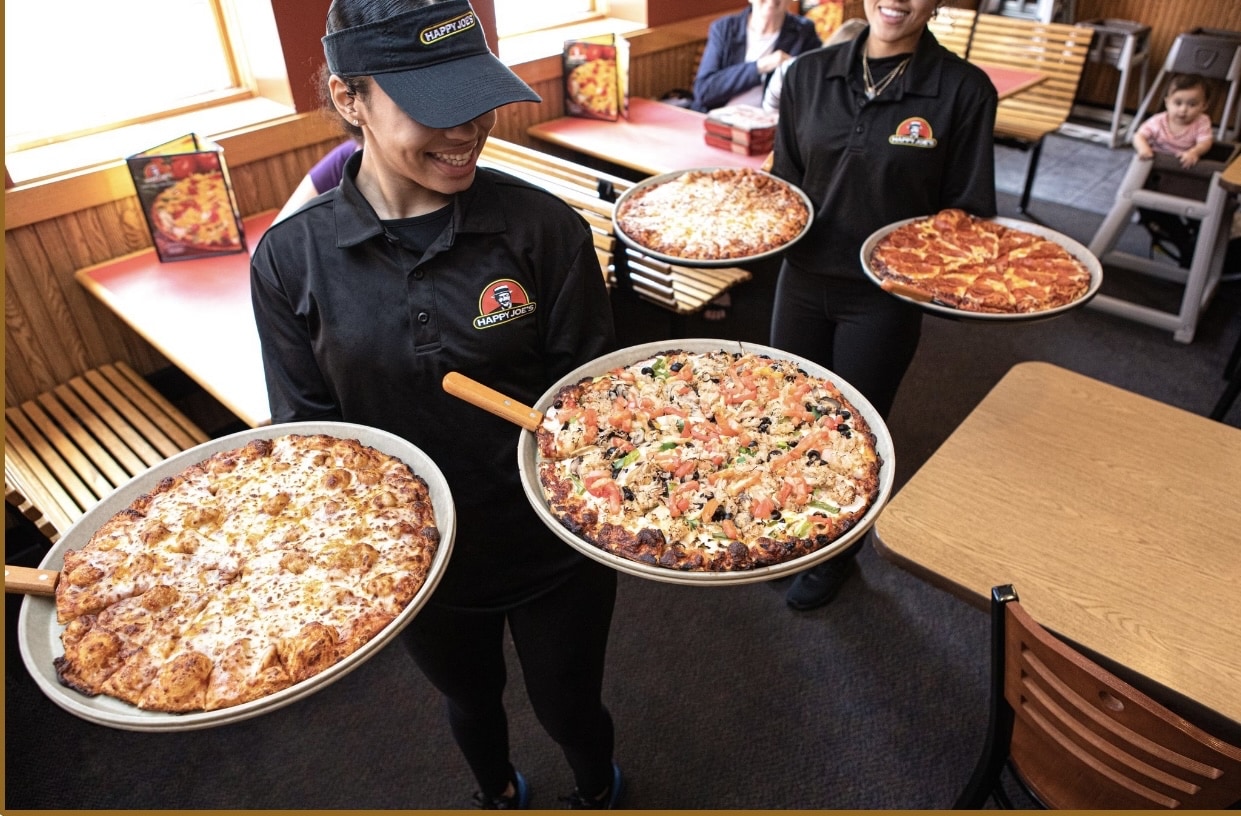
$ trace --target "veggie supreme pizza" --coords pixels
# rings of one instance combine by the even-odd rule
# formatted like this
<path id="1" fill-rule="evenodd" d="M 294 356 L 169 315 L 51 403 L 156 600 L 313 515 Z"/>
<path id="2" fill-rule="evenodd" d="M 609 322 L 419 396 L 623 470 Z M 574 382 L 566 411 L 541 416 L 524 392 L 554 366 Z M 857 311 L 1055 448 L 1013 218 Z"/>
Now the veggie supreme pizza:
<path id="1" fill-rule="evenodd" d="M 81 549 L 66 551 L 54 598 L 65 654 L 54 661 L 60 683 L 88 695 L 108 695 L 147 710 L 174 712 L 221 709 L 264 697 L 325 671 L 364 645 L 402 612 L 425 582 L 440 539 L 426 482 L 400 460 L 356 441 L 324 435 L 292 435 L 251 441 L 243 447 L 218 453 L 161 482 L 104 523 Z"/>
<path id="2" fill-rule="evenodd" d="M 785 247 L 802 235 L 810 217 L 810 211 L 801 195 L 787 183 L 762 171 L 742 168 L 723 168 L 710 170 L 691 170 L 666 180 L 633 188 L 618 204 L 615 215 L 617 226 L 626 236 L 645 249 L 681 260 L 722 261 L 754 257 Z"/>
<path id="3" fill-rule="evenodd" d="M 1085 296 L 1091 284 L 1091 271 L 1062 245 L 1046 237 L 973 216 L 960 209 L 948 209 L 926 218 L 914 220 L 892 230 L 875 245 L 868 264 L 881 280 L 891 280 L 944 305 L 965 311 L 1015 314 L 1039 312 L 1070 304 Z"/>
<path id="4" fill-rule="evenodd" d="M 605 551 L 636 562 L 682 571 L 727 572 L 780 564 L 824 548 L 855 526 L 879 495 L 881 462 L 870 426 L 832 382 L 808 374 L 792 362 L 754 353 L 668 351 L 562 387 L 537 432 L 540 481 L 551 513 L 568 530 Z"/>

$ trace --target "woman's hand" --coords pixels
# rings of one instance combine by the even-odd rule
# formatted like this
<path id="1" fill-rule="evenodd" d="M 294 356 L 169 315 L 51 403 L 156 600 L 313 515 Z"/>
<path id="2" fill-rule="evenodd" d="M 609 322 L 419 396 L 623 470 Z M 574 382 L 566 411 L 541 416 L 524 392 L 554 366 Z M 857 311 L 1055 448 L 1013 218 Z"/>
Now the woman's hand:
<path id="1" fill-rule="evenodd" d="M 782 50 L 778 50 L 761 57 L 756 63 L 759 74 L 764 75 L 770 74 L 776 70 L 785 62 L 791 59 L 790 55 Z"/>

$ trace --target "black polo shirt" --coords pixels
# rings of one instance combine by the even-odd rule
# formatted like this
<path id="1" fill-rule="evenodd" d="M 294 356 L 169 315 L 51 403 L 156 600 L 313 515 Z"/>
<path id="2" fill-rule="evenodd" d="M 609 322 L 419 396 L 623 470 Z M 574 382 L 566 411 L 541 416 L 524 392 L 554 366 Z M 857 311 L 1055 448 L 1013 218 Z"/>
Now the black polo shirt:
<path id="1" fill-rule="evenodd" d="M 870 29 L 854 41 L 804 54 L 791 63 L 782 88 L 773 173 L 803 188 L 815 206 L 815 220 L 808 234 L 785 254 L 788 263 L 809 273 L 840 277 L 862 276 L 858 251 L 871 232 L 897 220 L 930 214 L 955 206 L 986 218 L 996 214 L 993 138 L 997 94 L 986 73 L 943 48 L 929 31 L 924 32 L 904 75 L 874 100 L 866 100 L 861 79 L 860 58 Z M 875 78 L 883 77 L 896 60 L 871 61 Z"/>
<path id="2" fill-rule="evenodd" d="M 339 420 L 377 427 L 408 439 L 429 455 L 446 475 L 456 505 L 458 528 L 453 556 L 434 600 L 454 606 L 503 606 L 553 584 L 582 557 L 550 533 L 532 510 L 520 485 L 516 446 L 521 428 L 445 393 L 440 385 L 446 372 L 458 371 L 530 405 L 572 368 L 612 350 L 615 341 L 609 300 L 586 223 L 554 195 L 499 172 L 480 168 L 471 187 L 453 198 L 448 224 L 420 256 L 386 227 L 356 188 L 360 152 L 349 159 L 342 182 L 291 217 L 272 226 L 255 248 L 251 272 L 253 305 L 260 336 L 273 421 Z"/>

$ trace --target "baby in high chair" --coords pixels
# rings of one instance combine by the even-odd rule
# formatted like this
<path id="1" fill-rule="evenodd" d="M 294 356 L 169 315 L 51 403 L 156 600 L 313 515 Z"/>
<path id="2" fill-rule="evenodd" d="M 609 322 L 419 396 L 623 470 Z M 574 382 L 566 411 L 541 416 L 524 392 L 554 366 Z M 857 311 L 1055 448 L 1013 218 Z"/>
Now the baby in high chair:
<path id="1" fill-rule="evenodd" d="M 1177 156 L 1182 167 L 1191 169 L 1212 146 L 1213 140 L 1210 118 L 1205 111 L 1209 99 L 1206 79 L 1195 74 L 1175 74 L 1170 79 L 1164 101 L 1165 110 L 1147 119 L 1136 132 L 1132 140 L 1134 148 L 1140 158 L 1149 160 L 1158 152 Z"/>

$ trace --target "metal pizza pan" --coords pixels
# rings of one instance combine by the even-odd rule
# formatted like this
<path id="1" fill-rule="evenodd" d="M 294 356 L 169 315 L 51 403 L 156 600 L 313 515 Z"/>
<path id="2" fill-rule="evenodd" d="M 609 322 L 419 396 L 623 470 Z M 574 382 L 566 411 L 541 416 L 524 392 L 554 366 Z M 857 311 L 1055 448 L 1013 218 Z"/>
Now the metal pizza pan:
<path id="1" fill-rule="evenodd" d="M 400 437 L 378 429 L 346 422 L 315 421 L 277 424 L 224 436 L 180 453 L 128 481 L 90 510 L 61 537 L 40 564 L 40 569 L 60 570 L 66 550 L 84 547 L 98 527 L 162 480 L 218 452 L 239 448 L 256 439 L 272 439 L 291 434 L 324 434 L 357 441 L 403 460 L 428 486 L 441 539 L 425 582 L 404 610 L 362 647 L 322 673 L 260 699 L 214 711 L 179 713 L 147 711 L 108 696 L 89 697 L 60 684 L 52 661 L 64 653 L 60 635 L 65 627 L 57 622 L 53 596 L 27 595 L 23 598 L 18 621 L 19 648 L 26 667 L 42 691 L 57 705 L 90 722 L 123 730 L 154 732 L 188 731 L 231 724 L 273 711 L 319 691 L 360 666 L 391 640 L 415 617 L 437 587 L 450 557 L 456 530 L 455 506 L 445 478 L 436 464 L 420 449 Z"/>
<path id="2" fill-rule="evenodd" d="M 616 201 L 613 211 L 613 226 L 615 234 L 626 246 L 645 255 L 670 264 L 688 267 L 711 268 L 730 267 L 761 260 L 781 253 L 805 236 L 811 227 L 814 217 L 814 209 L 807 194 L 796 186 L 765 171 L 756 169 L 752 171 L 768 177 L 786 187 L 800 198 L 805 205 L 808 215 L 806 223 L 797 235 L 784 244 L 761 253 L 716 260 L 708 260 L 685 258 L 657 251 L 643 245 L 623 230 L 616 217 L 624 202 L 642 190 L 674 179 L 689 172 L 712 172 L 716 170 L 737 170 L 737 167 L 700 167 L 668 172 L 647 178 L 627 189 Z"/>
<path id="3" fill-rule="evenodd" d="M 860 249 L 861 268 L 870 280 L 897 298 L 920 307 L 927 313 L 956 320 L 989 323 L 1026 323 L 1050 319 L 1084 306 L 1098 293 L 1103 281 L 1103 268 L 1099 260 L 1085 245 L 1062 233 L 1039 224 L 1009 217 L 994 217 L 986 220 L 1008 227 L 1043 237 L 1059 244 L 1086 267 L 1091 278 L 1086 292 L 1075 301 L 1054 308 L 1028 313 L 988 313 L 963 310 L 939 301 L 927 300 L 926 295 L 899 284 L 892 286 L 873 269 L 870 261 L 877 244 L 898 228 L 924 219 L 928 216 L 919 216 L 898 221 L 881 228 L 870 235 Z"/>
<path id="4" fill-rule="evenodd" d="M 826 547 L 784 563 L 749 570 L 725 572 L 688 572 L 632 561 L 605 551 L 565 528 L 550 510 L 539 480 L 539 459 L 536 433 L 522 433 L 519 438 L 517 456 L 523 489 L 540 519 L 567 544 L 587 556 L 622 573 L 661 582 L 693 586 L 727 586 L 767 581 L 794 574 L 840 554 L 867 533 L 890 498 L 894 482 L 895 462 L 891 435 L 885 423 L 873 406 L 856 388 L 829 370 L 808 360 L 771 347 L 744 342 L 719 339 L 688 339 L 659 341 L 628 347 L 598 358 L 570 372 L 545 392 L 533 408 L 539 414 L 545 413 L 562 387 L 588 377 L 601 375 L 614 368 L 630 364 L 662 352 L 677 349 L 693 352 L 724 351 L 738 353 L 754 353 L 794 362 L 809 374 L 832 382 L 868 423 L 875 437 L 877 450 L 881 459 L 879 492 L 871 507 L 855 526 Z"/>

